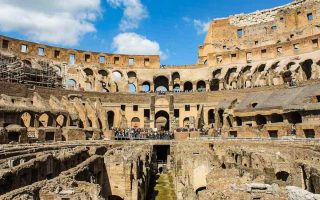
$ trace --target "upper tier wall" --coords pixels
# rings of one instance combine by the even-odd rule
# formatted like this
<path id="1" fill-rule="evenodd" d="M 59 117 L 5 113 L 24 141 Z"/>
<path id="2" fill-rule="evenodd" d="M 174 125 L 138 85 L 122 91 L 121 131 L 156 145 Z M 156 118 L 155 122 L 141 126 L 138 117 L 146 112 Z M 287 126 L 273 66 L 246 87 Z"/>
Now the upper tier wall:
<path id="1" fill-rule="evenodd" d="M 198 64 L 206 63 L 211 66 L 224 64 L 243 63 L 265 60 L 311 52 L 316 50 L 320 47 L 318 42 L 320 34 L 319 23 L 320 25 L 320 13 L 319 11 L 320 5 L 319 1 L 313 0 L 304 0 L 300 1 L 294 1 L 293 3 L 280 7 L 248 14 L 242 14 L 228 17 L 228 18 L 214 20 L 210 26 L 204 44 L 199 47 Z"/>
<path id="2" fill-rule="evenodd" d="M 12 53 L 22 59 L 26 58 L 30 58 L 50 60 L 69 64 L 84 65 L 95 65 L 99 66 L 103 68 L 160 68 L 160 59 L 159 55 L 129 55 L 111 54 L 85 51 L 55 47 L 31 42 L 15 39 L 0 35 L 0 45 L 2 50 Z M 72 61 L 71 56 L 74 56 L 74 62 Z"/>

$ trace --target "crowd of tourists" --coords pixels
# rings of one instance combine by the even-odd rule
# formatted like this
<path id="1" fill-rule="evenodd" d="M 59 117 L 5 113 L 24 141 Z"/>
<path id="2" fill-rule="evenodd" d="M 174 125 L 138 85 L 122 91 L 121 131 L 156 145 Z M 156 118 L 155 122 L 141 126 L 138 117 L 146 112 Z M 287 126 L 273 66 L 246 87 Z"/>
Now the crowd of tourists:
<path id="1" fill-rule="evenodd" d="M 118 128 L 114 128 L 112 129 L 116 140 L 128 140 L 126 139 L 134 140 L 141 140 L 145 139 L 154 140 L 169 140 L 174 139 L 174 137 L 173 132 L 169 131 L 161 131 L 152 129 L 144 128 L 128 128 L 124 129 Z"/>

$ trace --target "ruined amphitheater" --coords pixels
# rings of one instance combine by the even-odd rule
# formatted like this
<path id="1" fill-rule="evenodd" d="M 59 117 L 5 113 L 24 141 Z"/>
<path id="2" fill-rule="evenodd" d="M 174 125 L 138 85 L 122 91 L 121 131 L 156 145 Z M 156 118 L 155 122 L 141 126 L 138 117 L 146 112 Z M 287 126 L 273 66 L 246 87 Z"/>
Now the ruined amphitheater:
<path id="1" fill-rule="evenodd" d="M 119 200 L 153 199 L 204 200 L 212 199 L 239 200 L 316 200 L 320 198 L 320 0 L 298 0 L 280 7 L 247 14 L 240 14 L 212 21 L 204 42 L 199 48 L 197 64 L 178 66 L 160 66 L 160 57 L 156 55 L 122 55 L 61 48 L 0 36 L 0 199 L 35 200 L 96 200 L 100 199 Z"/>

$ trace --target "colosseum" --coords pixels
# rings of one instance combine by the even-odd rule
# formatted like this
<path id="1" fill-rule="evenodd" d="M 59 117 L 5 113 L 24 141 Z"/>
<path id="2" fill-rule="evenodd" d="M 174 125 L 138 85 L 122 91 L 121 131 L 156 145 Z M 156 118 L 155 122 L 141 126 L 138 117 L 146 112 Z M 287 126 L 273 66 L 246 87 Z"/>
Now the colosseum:
<path id="1" fill-rule="evenodd" d="M 62 48 L 35 43 L 0 35 L 0 200 L 98 200 L 102 199 L 117 200 L 169 200 L 173 199 L 182 200 L 320 200 L 320 0 L 296 0 L 286 5 L 248 14 L 240 14 L 213 20 L 203 43 L 198 48 L 198 60 L 196 64 L 180 66 L 160 65 L 160 55 L 123 55 Z"/>

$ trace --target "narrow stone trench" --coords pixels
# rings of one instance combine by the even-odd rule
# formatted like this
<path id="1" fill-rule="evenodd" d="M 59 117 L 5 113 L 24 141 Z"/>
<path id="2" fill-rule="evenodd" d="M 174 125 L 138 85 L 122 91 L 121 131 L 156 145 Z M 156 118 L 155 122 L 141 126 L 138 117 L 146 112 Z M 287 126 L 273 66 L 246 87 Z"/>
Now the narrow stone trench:
<path id="1" fill-rule="evenodd" d="M 174 175 L 170 168 L 167 164 L 168 164 L 169 158 L 168 160 L 168 155 L 170 155 L 170 145 L 157 145 L 153 147 L 154 154 L 153 155 L 153 159 L 152 159 L 154 163 L 153 172 L 151 179 L 148 198 L 146 199 L 155 200 L 175 200 L 177 199 L 175 191 L 174 176 Z"/>
<path id="2" fill-rule="evenodd" d="M 154 198 L 152 199 L 159 200 L 177 200 L 174 188 L 173 178 L 171 173 L 164 173 L 160 175 L 159 174 L 159 178 L 156 180 L 156 184 L 154 188 Z"/>

